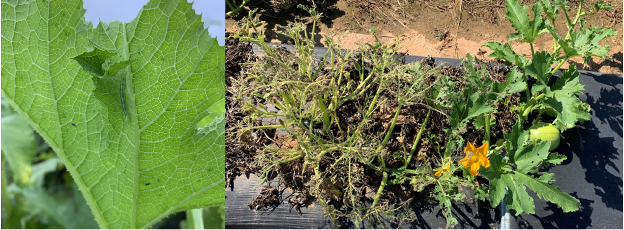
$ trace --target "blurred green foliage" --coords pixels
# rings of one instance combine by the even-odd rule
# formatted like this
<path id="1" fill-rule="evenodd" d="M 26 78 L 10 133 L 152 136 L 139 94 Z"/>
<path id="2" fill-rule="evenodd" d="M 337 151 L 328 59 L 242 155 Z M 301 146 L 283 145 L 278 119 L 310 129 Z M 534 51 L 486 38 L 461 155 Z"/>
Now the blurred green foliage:
<path id="1" fill-rule="evenodd" d="M 1 221 L 3 229 L 36 228 L 40 229 L 51 228 L 92 229 L 99 227 L 82 194 L 61 161 L 52 150 L 26 121 L 23 117 L 13 110 L 9 104 L 2 98 L 2 140 L 1 144 L 2 154 L 2 163 L 1 167 L 2 185 Z M 202 209 L 204 227 L 209 229 L 224 228 L 225 213 L 224 206 Z M 185 220 L 180 221 L 181 218 L 169 218 L 162 221 L 180 223 L 163 223 L 161 227 L 179 226 L 184 228 Z M 224 111 L 213 111 L 222 113 Z"/>

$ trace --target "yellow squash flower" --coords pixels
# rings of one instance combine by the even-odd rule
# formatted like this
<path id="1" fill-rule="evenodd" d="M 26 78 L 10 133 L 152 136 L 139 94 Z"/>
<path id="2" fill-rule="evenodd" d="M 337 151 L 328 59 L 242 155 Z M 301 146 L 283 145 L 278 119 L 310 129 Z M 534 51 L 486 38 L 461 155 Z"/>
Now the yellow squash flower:
<path id="1" fill-rule="evenodd" d="M 441 169 L 435 173 L 436 178 L 437 177 L 439 177 L 443 174 L 446 174 L 449 170 L 450 166 L 450 162 L 446 162 L 448 163 L 444 163 Z"/>
<path id="2" fill-rule="evenodd" d="M 465 146 L 466 157 L 458 162 L 463 165 L 464 168 L 470 168 L 470 174 L 474 176 L 478 176 L 478 169 L 482 166 L 488 168 L 490 164 L 486 154 L 488 149 L 488 143 L 486 143 L 482 146 L 476 149 L 469 141 L 466 147 Z"/>

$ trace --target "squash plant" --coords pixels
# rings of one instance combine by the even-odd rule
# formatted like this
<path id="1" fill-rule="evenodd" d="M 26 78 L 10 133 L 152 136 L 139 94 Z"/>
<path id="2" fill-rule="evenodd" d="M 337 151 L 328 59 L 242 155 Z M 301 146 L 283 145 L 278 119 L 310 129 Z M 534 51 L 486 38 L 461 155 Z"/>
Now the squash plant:
<path id="1" fill-rule="evenodd" d="M 579 73 L 573 64 L 568 70 L 563 70 L 561 77 L 557 78 L 554 84 L 548 84 L 551 78 L 569 58 L 580 56 L 587 58 L 593 56 L 604 58 L 610 47 L 597 44 L 603 39 L 616 35 L 616 30 L 595 27 L 590 29 L 585 28 L 585 21 L 581 16 L 603 9 L 610 9 L 610 5 L 603 2 L 596 3 L 590 11 L 582 11 L 584 0 L 580 0 L 576 16 L 572 19 L 568 13 L 569 8 L 566 1 L 540 0 L 532 6 L 534 17 L 531 21 L 527 13 L 528 6 L 521 6 L 517 0 L 506 0 L 506 7 L 508 11 L 505 15 L 517 32 L 510 35 L 510 40 L 518 39 L 531 45 L 531 60 L 522 55 L 515 53 L 509 44 L 490 42 L 483 45 L 495 51 L 489 56 L 503 60 L 510 67 L 519 69 L 522 73 L 521 79 L 526 83 L 524 104 L 517 115 L 518 119 L 511 132 L 505 134 L 505 141 L 490 150 L 492 166 L 481 171 L 489 181 L 489 195 L 491 206 L 496 207 L 506 196 L 506 206 L 516 211 L 516 215 L 523 213 L 535 214 L 533 199 L 526 192 L 527 187 L 534 191 L 537 195 L 558 205 L 566 212 L 578 210 L 580 203 L 577 199 L 551 185 L 554 174 L 543 172 L 538 177 L 534 176 L 539 165 L 560 164 L 566 157 L 553 151 L 559 143 L 559 132 L 572 128 L 577 124 L 591 119 L 590 106 L 577 97 L 585 87 L 579 82 Z M 550 33 L 554 39 L 552 53 L 545 51 L 535 52 L 532 43 L 541 33 Z M 554 25 L 559 12 L 563 12 L 568 28 L 564 36 L 558 34 Z M 552 125 L 539 123 L 544 113 L 554 117 Z M 527 119 L 527 115 L 537 111 L 537 116 L 531 123 Z M 526 124 L 532 126 L 527 130 L 522 127 Z M 532 79 L 536 81 L 532 84 L 527 80 Z M 575 27 L 580 24 L 578 31 Z M 490 131 L 486 129 L 486 136 Z M 504 154 L 499 153 L 504 150 Z"/>
<path id="2" fill-rule="evenodd" d="M 224 204 L 224 110 L 210 108 L 224 99 L 224 50 L 204 27 L 200 18 L 185 0 L 152 0 L 142 9 L 134 20 L 128 23 L 113 22 L 107 23 L 100 22 L 96 28 L 85 22 L 83 4 L 81 0 L 54 1 L 36 0 L 2 0 L 2 95 L 51 146 L 73 177 L 101 228 L 148 228 L 173 212 Z M 210 123 L 201 120 L 218 111 Z"/>

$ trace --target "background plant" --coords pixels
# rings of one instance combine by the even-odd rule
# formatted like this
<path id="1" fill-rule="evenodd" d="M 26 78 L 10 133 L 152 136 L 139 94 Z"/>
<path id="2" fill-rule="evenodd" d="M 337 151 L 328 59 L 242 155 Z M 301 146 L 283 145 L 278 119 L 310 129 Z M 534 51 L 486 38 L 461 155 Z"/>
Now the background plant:
<path id="1" fill-rule="evenodd" d="M 171 1 L 151 1 L 132 22 L 124 24 L 118 22 L 100 23 L 96 29 L 84 22 L 82 2 L 75 1 L 59 4 L 42 1 L 2 1 L 2 38 L 2 94 L 12 107 L 22 115 L 54 150 L 74 179 L 101 228 L 147 228 L 172 213 L 194 208 L 222 205 L 224 201 L 223 157 L 223 112 L 208 124 L 200 122 L 215 110 L 210 108 L 223 98 L 223 50 L 204 28 L 199 16 L 192 10 L 190 2 Z M 59 12 L 52 16 L 46 12 Z"/>

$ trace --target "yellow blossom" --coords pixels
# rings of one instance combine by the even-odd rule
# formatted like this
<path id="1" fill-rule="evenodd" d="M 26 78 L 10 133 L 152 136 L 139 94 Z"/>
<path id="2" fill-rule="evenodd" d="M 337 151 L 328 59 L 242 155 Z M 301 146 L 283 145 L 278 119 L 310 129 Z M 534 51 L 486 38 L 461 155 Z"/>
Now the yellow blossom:
<path id="1" fill-rule="evenodd" d="M 436 178 L 437 177 L 439 177 L 443 174 L 445 174 L 449 171 L 450 165 L 450 163 L 448 162 L 446 163 L 444 163 L 441 169 L 435 173 Z"/>
<path id="2" fill-rule="evenodd" d="M 478 176 L 478 169 L 482 166 L 488 168 L 490 164 L 486 154 L 488 149 L 488 143 L 486 143 L 482 146 L 476 149 L 469 141 L 466 147 L 465 146 L 466 157 L 458 162 L 463 165 L 464 168 L 470 168 L 470 174 L 474 176 Z"/>

